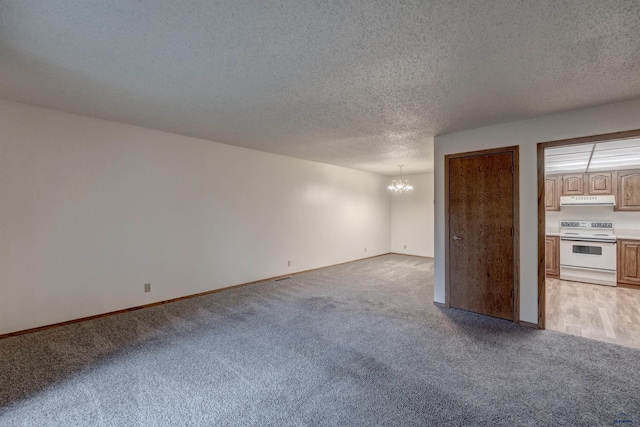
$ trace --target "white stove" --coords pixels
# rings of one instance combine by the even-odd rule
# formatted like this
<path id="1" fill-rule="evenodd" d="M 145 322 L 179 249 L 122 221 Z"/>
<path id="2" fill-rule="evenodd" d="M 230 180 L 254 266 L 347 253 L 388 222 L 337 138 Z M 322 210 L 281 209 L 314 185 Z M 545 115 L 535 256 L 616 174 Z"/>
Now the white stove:
<path id="1" fill-rule="evenodd" d="M 616 242 L 616 237 L 613 233 L 613 223 L 606 221 L 561 221 L 560 226 L 561 230 L 560 239 L 571 240 L 612 242 Z"/>
<path id="2" fill-rule="evenodd" d="M 560 221 L 560 279 L 613 286 L 617 284 L 616 269 L 616 237 L 613 232 L 613 223 L 609 221 Z"/>

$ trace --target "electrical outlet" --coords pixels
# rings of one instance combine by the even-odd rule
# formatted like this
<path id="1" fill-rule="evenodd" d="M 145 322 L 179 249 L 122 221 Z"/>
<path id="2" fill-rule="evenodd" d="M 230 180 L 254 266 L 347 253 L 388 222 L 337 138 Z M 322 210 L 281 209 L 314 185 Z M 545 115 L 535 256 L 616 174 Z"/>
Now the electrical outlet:
<path id="1" fill-rule="evenodd" d="M 406 243 L 404 246 L 404 249 L 408 248 L 407 247 Z"/>
<path id="2" fill-rule="evenodd" d="M 367 248 L 365 246 L 364 250 L 365 254 L 367 252 Z"/>
<path id="3" fill-rule="evenodd" d="M 292 266 L 291 265 L 291 261 L 290 260 L 288 261 L 287 262 L 288 267 Z"/>
<path id="4" fill-rule="evenodd" d="M 144 286 L 144 292 L 151 292 L 151 283 L 145 283 Z"/>

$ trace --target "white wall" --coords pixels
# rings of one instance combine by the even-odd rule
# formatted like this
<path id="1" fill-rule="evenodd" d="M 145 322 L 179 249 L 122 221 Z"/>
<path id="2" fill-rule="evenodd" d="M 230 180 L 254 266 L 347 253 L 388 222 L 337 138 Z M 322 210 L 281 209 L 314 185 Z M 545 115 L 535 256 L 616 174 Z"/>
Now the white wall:
<path id="1" fill-rule="evenodd" d="M 396 253 L 432 257 L 434 253 L 434 174 L 418 174 L 404 177 L 414 185 L 414 190 L 408 193 L 396 194 L 392 193 L 391 212 L 391 251 Z"/>
<path id="2" fill-rule="evenodd" d="M 386 190 L 387 178 L 379 175 L 235 147 L 187 137 L 0 100 L 0 322 L 0 334 L 164 300 L 251 281 L 385 253 L 390 251 L 390 196 Z M 151 281 L 152 293 L 143 293 L 143 284 Z"/>
<path id="3" fill-rule="evenodd" d="M 640 128 L 640 100 L 629 101 L 584 109 L 445 135 L 435 137 L 435 158 L 435 284 L 434 301 L 443 303 L 445 298 L 444 275 L 444 222 L 445 218 L 444 205 L 444 156 L 448 154 L 515 145 L 520 146 L 520 205 L 521 307 L 521 320 L 537 324 L 537 166 L 536 144 L 540 142 L 629 130 Z"/>

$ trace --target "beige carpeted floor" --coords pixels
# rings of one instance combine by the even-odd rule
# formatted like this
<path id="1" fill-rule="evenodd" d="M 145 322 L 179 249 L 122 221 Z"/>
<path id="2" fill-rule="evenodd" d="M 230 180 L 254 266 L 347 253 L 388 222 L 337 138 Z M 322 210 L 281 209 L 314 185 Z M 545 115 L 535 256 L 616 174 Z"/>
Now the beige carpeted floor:
<path id="1" fill-rule="evenodd" d="M 388 255 L 296 275 L 285 281 L 263 283 L 187 300 L 8 339 L 0 340 L 0 426 L 167 426 L 171 425 L 234 426 L 313 426 L 318 425 L 365 426 L 486 425 L 495 426 L 608 425 L 640 421 L 640 351 L 551 331 L 538 331 L 505 321 L 433 305 L 433 262 L 429 259 L 397 255 Z"/>

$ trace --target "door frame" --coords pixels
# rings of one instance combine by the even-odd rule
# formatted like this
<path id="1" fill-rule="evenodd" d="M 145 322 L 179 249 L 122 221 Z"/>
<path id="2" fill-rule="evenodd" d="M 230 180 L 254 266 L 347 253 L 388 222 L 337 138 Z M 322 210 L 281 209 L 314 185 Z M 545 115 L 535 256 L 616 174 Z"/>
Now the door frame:
<path id="1" fill-rule="evenodd" d="M 537 161 L 538 229 L 538 329 L 546 329 L 546 292 L 545 281 L 546 277 L 545 260 L 546 215 L 545 204 L 545 193 L 544 189 L 545 179 L 545 165 L 544 152 L 545 148 L 597 142 L 602 142 L 640 137 L 640 129 L 588 136 L 567 139 L 542 142 L 537 144 Z"/>
<path id="2" fill-rule="evenodd" d="M 520 322 L 520 221 L 519 206 L 520 202 L 519 191 L 519 146 L 510 146 L 505 147 L 445 155 L 445 268 L 445 307 L 450 308 L 451 283 L 450 280 L 450 249 L 449 234 L 450 228 L 449 213 L 449 194 L 450 190 L 449 175 L 449 162 L 453 159 L 468 157 L 474 157 L 505 153 L 512 153 L 513 157 L 513 166 L 514 170 L 512 175 L 513 183 L 513 227 L 514 231 L 513 240 L 513 320 L 516 324 Z"/>

